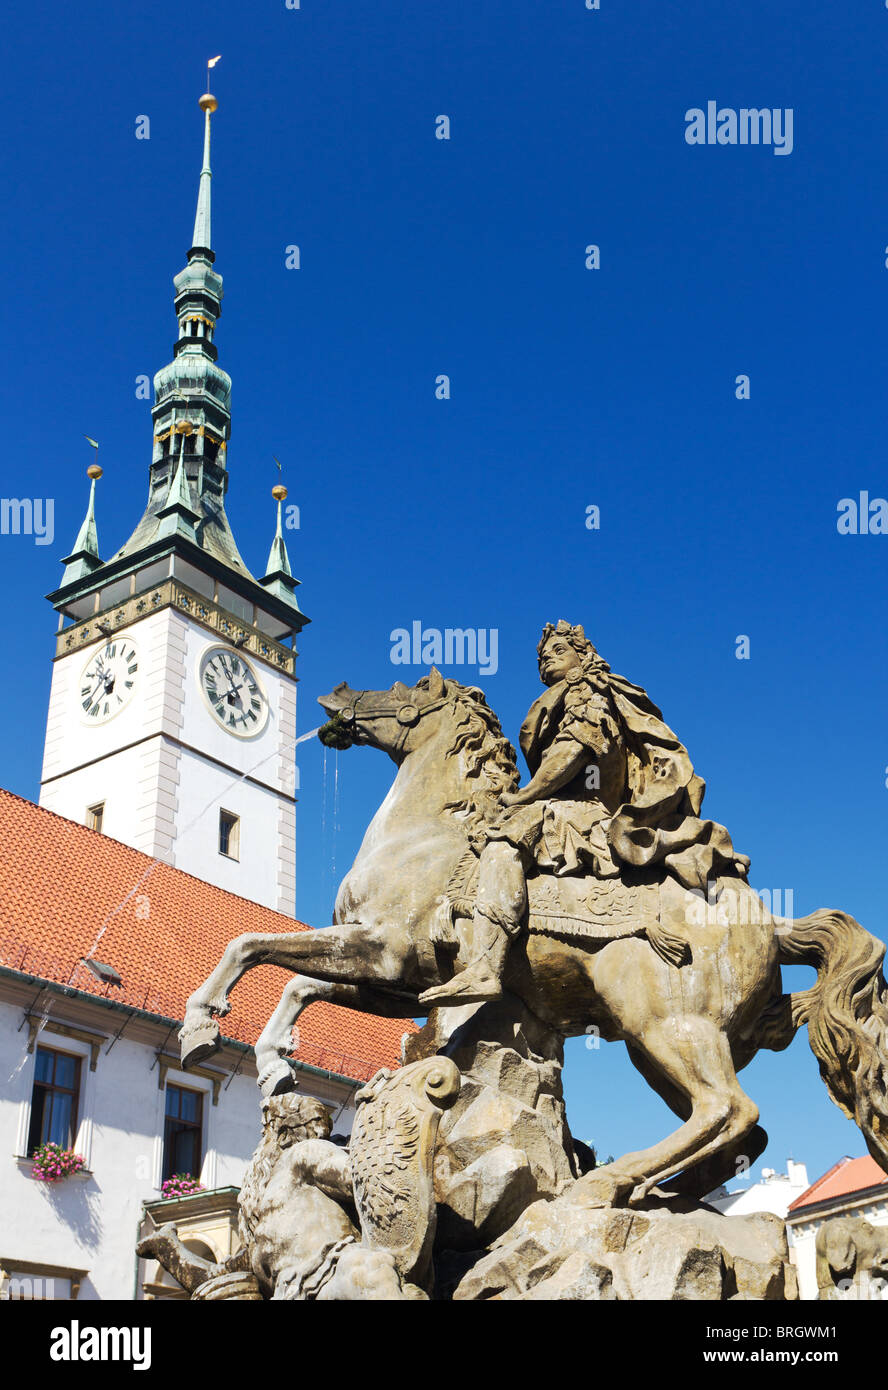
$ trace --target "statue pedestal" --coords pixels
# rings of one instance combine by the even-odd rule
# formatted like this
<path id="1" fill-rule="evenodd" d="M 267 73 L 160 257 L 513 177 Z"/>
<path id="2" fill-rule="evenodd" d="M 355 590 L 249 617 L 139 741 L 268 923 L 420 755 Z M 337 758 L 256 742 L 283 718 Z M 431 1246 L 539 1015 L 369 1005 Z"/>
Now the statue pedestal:
<path id="1" fill-rule="evenodd" d="M 453 1106 L 441 1117 L 435 1156 L 435 1185 L 438 1250 L 478 1251 L 506 1232 L 534 1200 L 559 1194 L 579 1173 L 566 1120 L 561 1080 L 563 1053 L 562 1037 L 544 1026 L 516 997 L 508 995 L 497 1002 L 434 1010 L 422 1032 L 407 1039 L 406 1059 L 435 1052 L 451 1059 L 460 1070 L 460 1090 Z"/>

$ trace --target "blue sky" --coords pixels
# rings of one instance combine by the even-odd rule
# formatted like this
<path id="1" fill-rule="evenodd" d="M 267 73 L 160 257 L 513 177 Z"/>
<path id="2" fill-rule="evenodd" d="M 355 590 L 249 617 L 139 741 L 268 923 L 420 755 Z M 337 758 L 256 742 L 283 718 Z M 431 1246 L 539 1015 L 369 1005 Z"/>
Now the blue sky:
<path id="1" fill-rule="evenodd" d="M 481 679 L 511 738 L 539 690 L 534 651 L 542 623 L 563 616 L 582 624 L 614 668 L 647 688 L 708 782 L 706 809 L 751 857 L 753 886 L 793 891 L 796 913 L 841 906 L 881 937 L 886 929 L 885 536 L 837 534 L 839 498 L 888 495 L 884 458 L 887 193 L 885 184 L 887 11 L 872 5 L 847 18 L 834 4 L 652 4 L 453 0 L 445 6 L 266 1 L 257 6 L 160 1 L 149 7 L 32 5 L 8 12 L 1 74 L 5 339 L 3 494 L 55 498 L 56 543 L 0 536 L 10 674 L 2 783 L 36 800 L 55 621 L 43 595 L 55 587 L 85 506 L 86 433 L 102 442 L 98 537 L 107 556 L 128 536 L 144 504 L 151 444 L 149 403 L 135 397 L 135 380 L 169 361 L 174 333 L 171 281 L 189 245 L 202 135 L 197 100 L 207 56 L 223 54 L 214 75 L 214 241 L 227 295 L 216 341 L 234 384 L 228 511 L 246 562 L 261 573 L 271 538 L 275 454 L 303 521 L 289 548 L 311 625 L 300 640 L 300 729 L 315 724 L 314 699 L 342 679 L 370 689 L 422 674 L 390 664 L 390 631 L 411 624 L 498 629 L 499 671 Z M 298 915 L 319 925 L 392 774 L 385 757 L 364 750 L 336 756 L 309 742 L 300 749 Z M 812 1177 L 864 1143 L 829 1101 L 804 1037 L 783 1055 L 764 1054 L 743 1074 L 772 1138 L 764 1162 L 805 1159 Z M 672 1121 L 615 1044 L 593 1051 L 570 1044 L 566 1089 L 574 1132 L 615 1153 L 656 1141 Z M 705 104 L 793 108 L 794 150 L 686 144 L 685 111 Z M 588 244 L 601 246 L 601 269 L 584 268 Z M 439 114 L 451 117 L 451 140 L 434 138 Z M 451 399 L 435 399 L 435 378 L 451 377 Z M 735 659 L 737 635 L 749 635 L 751 659 Z M 284 266 L 290 244 L 301 247 L 301 270 Z M 589 505 L 601 507 L 600 531 L 584 526 Z M 735 398 L 738 374 L 750 376 L 750 399 Z M 150 117 L 150 140 L 134 138 L 140 115 Z"/>

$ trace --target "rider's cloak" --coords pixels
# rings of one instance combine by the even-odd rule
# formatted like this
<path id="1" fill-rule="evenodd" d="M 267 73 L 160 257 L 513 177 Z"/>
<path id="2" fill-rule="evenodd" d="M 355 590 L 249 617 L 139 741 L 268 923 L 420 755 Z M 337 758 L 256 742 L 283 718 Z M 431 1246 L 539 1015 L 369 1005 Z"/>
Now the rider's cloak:
<path id="1" fill-rule="evenodd" d="M 610 818 L 601 821 L 596 834 L 603 832 L 614 863 L 642 869 L 662 863 L 685 887 L 705 890 L 707 881 L 725 872 L 746 873 L 750 860 L 735 853 L 727 828 L 699 817 L 706 784 L 695 772 L 686 749 L 663 720 L 662 714 L 644 690 L 601 665 L 594 671 L 578 671 L 547 689 L 531 708 L 520 732 L 520 744 L 533 775 L 555 738 L 571 738 L 597 752 L 601 745 L 603 726 L 616 726 L 617 737 L 624 747 L 627 769 L 627 798 Z"/>

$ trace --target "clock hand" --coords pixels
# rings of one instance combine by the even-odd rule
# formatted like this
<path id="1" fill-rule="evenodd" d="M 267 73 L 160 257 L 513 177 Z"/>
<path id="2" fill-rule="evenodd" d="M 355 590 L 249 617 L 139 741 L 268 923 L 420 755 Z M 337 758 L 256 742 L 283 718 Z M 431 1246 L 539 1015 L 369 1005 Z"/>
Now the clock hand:
<path id="1" fill-rule="evenodd" d="M 243 683 L 235 685 L 226 663 L 224 657 L 220 655 L 219 662 L 227 681 L 229 687 L 229 691 L 227 697 L 229 704 L 233 703 L 238 691 L 243 688 Z"/>
<path id="2" fill-rule="evenodd" d="M 105 678 L 103 673 L 99 673 L 99 678 L 88 697 L 90 702 L 91 703 L 100 687 L 104 682 Z"/>
<path id="3" fill-rule="evenodd" d="M 230 689 L 234 689 L 233 684 L 232 676 L 227 665 L 224 657 L 220 654 L 219 659 L 219 663 Z"/>

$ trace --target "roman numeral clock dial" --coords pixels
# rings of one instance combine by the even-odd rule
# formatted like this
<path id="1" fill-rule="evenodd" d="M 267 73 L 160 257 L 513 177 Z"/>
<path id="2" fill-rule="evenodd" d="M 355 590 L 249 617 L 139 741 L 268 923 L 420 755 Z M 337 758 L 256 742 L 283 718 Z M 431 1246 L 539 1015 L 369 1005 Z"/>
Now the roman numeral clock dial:
<path id="1" fill-rule="evenodd" d="M 115 716 L 130 700 L 135 690 L 139 667 L 136 645 L 126 637 L 119 636 L 107 641 L 104 646 L 93 652 L 83 669 L 78 688 L 78 699 L 82 720 L 88 724 L 102 724 Z"/>
<path id="2" fill-rule="evenodd" d="M 264 728 L 268 715 L 268 703 L 252 667 L 237 651 L 230 648 L 213 648 L 204 653 L 200 665 L 200 686 L 213 717 L 228 732 L 240 737 L 250 737 L 259 733 Z"/>

